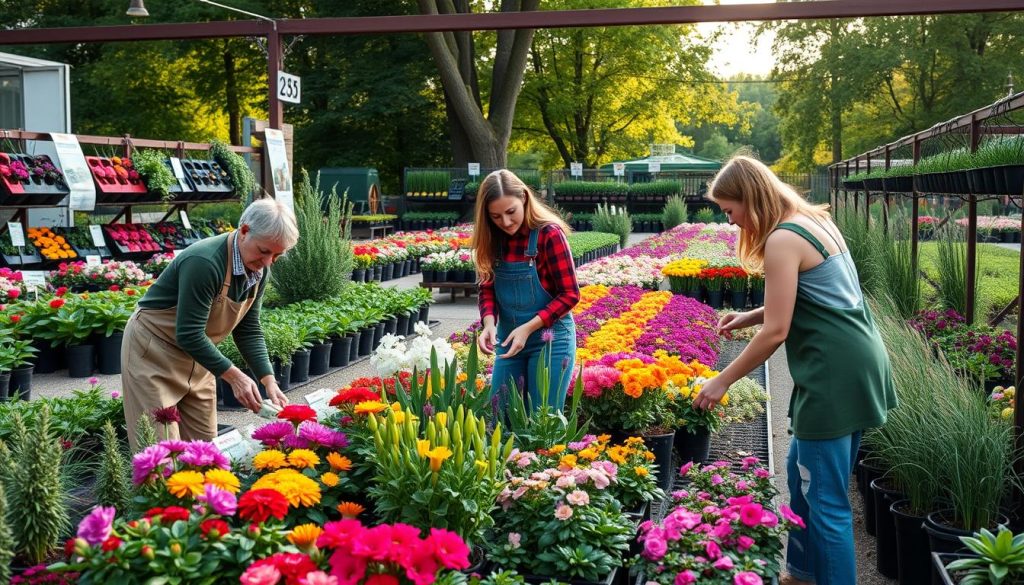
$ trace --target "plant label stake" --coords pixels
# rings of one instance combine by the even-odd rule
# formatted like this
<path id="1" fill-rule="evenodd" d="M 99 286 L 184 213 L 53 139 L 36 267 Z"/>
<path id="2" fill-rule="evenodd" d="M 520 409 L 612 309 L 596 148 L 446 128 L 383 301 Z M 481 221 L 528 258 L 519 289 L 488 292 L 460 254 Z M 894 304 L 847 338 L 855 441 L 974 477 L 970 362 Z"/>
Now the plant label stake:
<path id="1" fill-rule="evenodd" d="M 572 177 L 583 177 L 583 167 L 582 163 L 576 162 L 572 162 L 570 165 L 570 173 Z"/>
<path id="2" fill-rule="evenodd" d="M 322 388 L 314 392 L 306 395 L 305 399 L 308 405 L 316 411 L 318 417 L 329 414 L 329 401 L 336 393 L 336 391 L 328 388 Z"/>
<path id="3" fill-rule="evenodd" d="M 8 222 L 8 231 L 10 235 L 11 244 L 16 247 L 23 247 L 26 245 L 23 228 L 21 222 L 10 221 L 12 222 Z"/>
<path id="4" fill-rule="evenodd" d="M 180 218 L 183 226 L 185 230 L 191 230 L 192 228 L 190 221 L 186 212 L 183 208 L 179 213 Z"/>
<path id="5" fill-rule="evenodd" d="M 190 190 L 185 181 L 185 176 L 180 158 L 174 157 L 170 157 L 170 160 L 174 174 L 183 192 L 187 192 Z"/>
<path id="6" fill-rule="evenodd" d="M 480 163 L 468 163 L 468 174 L 471 176 L 476 177 L 480 175 Z"/>
<path id="7" fill-rule="evenodd" d="M 656 174 L 660 172 L 660 168 L 661 164 L 660 162 L 648 162 L 648 172 L 651 174 Z"/>
<path id="8" fill-rule="evenodd" d="M 101 266 L 102 262 L 100 256 L 96 255 L 86 255 L 86 263 L 88 267 L 96 267 Z"/>
<path id="9" fill-rule="evenodd" d="M 614 176 L 619 177 L 624 177 L 625 163 L 618 162 L 613 164 L 613 170 Z"/>
<path id="10" fill-rule="evenodd" d="M 22 276 L 25 286 L 34 292 L 36 301 L 38 302 L 39 288 L 46 289 L 46 271 L 21 271 Z"/>
<path id="11" fill-rule="evenodd" d="M 241 433 L 236 429 L 228 433 L 215 437 L 212 442 L 219 449 L 233 461 L 242 460 L 248 453 L 248 448 Z"/>
<path id="12" fill-rule="evenodd" d="M 94 246 L 98 248 L 102 248 L 106 246 L 101 226 L 97 225 L 90 225 L 89 228 Z"/>

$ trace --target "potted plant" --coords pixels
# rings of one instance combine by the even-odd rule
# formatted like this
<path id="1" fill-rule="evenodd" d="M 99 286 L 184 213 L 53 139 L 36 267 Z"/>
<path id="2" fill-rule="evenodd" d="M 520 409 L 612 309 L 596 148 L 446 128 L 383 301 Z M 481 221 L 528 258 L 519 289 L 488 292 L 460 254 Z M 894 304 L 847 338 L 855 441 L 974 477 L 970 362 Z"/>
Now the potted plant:
<path id="1" fill-rule="evenodd" d="M 692 298 L 700 299 L 700 282 L 699 277 L 702 269 L 707 266 L 707 260 L 685 258 L 670 262 L 663 268 L 662 273 L 669 278 L 670 288 L 674 294 L 683 294 Z"/>
<path id="2" fill-rule="evenodd" d="M 713 308 L 717 310 L 722 308 L 723 302 L 725 278 L 724 273 L 722 268 L 712 267 L 702 268 L 698 277 L 706 294 L 708 304 Z"/>
<path id="3" fill-rule="evenodd" d="M 764 305 L 764 291 L 765 281 L 763 273 L 750 273 L 749 278 L 749 282 L 751 294 L 751 302 L 752 306 L 757 307 Z"/>
<path id="4" fill-rule="evenodd" d="M 1024 534 L 1014 534 L 1004 526 L 1000 526 L 997 535 L 984 528 L 972 536 L 960 537 L 970 553 L 966 554 L 932 553 L 933 565 L 942 583 L 948 585 L 978 583 L 1017 583 L 1024 575 Z"/>
<path id="5" fill-rule="evenodd" d="M 730 291 L 730 304 L 734 310 L 743 310 L 747 307 L 748 291 L 748 274 L 744 269 L 738 266 L 726 266 L 721 269 L 723 277 L 725 281 L 725 288 Z"/>
<path id="6" fill-rule="evenodd" d="M 112 375 L 121 373 L 121 346 L 125 327 L 134 310 L 138 298 L 133 294 L 118 292 L 99 293 L 91 296 L 85 305 L 97 340 L 96 356 L 98 368 L 101 374 Z"/>
<path id="7" fill-rule="evenodd" d="M 9 394 L 9 385 L 12 373 L 16 369 L 28 365 L 36 350 L 28 339 L 18 339 L 5 330 L 0 329 L 0 401 L 7 401 Z"/>

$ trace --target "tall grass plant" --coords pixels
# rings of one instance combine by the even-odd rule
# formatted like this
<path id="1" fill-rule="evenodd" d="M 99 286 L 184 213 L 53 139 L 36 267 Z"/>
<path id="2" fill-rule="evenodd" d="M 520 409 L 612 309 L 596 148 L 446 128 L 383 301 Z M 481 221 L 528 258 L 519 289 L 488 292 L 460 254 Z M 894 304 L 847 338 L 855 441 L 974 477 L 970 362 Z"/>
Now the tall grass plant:
<path id="1" fill-rule="evenodd" d="M 624 207 L 620 208 L 602 203 L 598 205 L 592 223 L 593 231 L 614 234 L 619 236 L 620 247 L 625 248 L 628 242 L 628 238 L 632 230 L 632 220 Z"/>
<path id="2" fill-rule="evenodd" d="M 679 195 L 674 195 L 669 197 L 663 210 L 661 220 L 666 231 L 671 229 L 686 222 L 688 217 L 688 211 L 686 203 L 683 197 Z"/>

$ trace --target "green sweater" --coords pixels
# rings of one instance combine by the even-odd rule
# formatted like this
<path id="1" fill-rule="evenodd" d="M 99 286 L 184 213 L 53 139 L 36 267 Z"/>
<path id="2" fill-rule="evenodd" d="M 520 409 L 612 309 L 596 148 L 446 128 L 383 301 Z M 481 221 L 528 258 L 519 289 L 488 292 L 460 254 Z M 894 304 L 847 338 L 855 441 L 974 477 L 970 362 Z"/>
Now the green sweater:
<path id="1" fill-rule="evenodd" d="M 194 243 L 179 254 L 146 293 L 139 303 L 141 307 L 149 309 L 164 309 L 177 306 L 176 327 L 177 345 L 218 378 L 234 364 L 217 349 L 205 332 L 212 302 L 222 287 L 229 260 L 227 246 L 228 233 Z M 248 367 L 260 378 L 273 373 L 260 323 L 260 308 L 269 271 L 267 270 L 257 288 L 256 301 L 231 334 Z M 232 276 L 228 297 L 237 302 L 243 302 L 253 290 L 242 292 L 246 282 L 245 275 Z"/>

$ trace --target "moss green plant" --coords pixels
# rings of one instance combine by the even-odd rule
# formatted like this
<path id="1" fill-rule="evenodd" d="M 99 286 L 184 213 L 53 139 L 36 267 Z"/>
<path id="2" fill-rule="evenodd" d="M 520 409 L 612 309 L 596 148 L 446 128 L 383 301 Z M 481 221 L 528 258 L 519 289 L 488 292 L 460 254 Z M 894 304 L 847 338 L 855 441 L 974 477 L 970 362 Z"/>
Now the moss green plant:
<path id="1" fill-rule="evenodd" d="M 123 452 L 113 425 L 108 420 L 103 430 L 103 454 L 100 464 L 95 491 L 98 504 L 106 506 L 114 506 L 119 509 L 124 510 L 130 504 L 131 494 L 129 482 L 129 464 Z"/>

